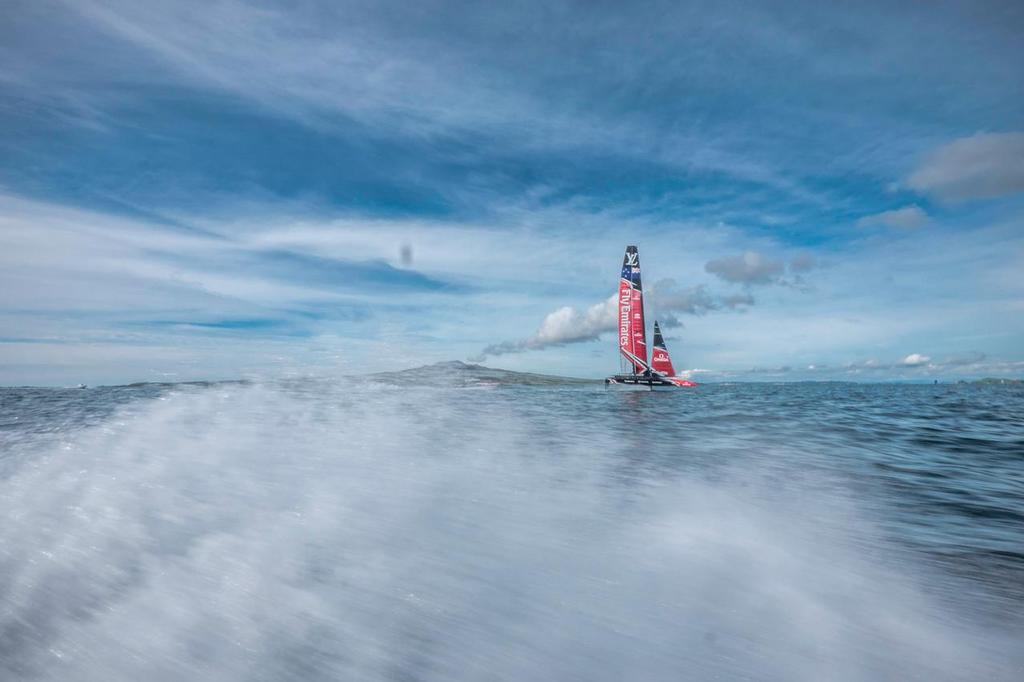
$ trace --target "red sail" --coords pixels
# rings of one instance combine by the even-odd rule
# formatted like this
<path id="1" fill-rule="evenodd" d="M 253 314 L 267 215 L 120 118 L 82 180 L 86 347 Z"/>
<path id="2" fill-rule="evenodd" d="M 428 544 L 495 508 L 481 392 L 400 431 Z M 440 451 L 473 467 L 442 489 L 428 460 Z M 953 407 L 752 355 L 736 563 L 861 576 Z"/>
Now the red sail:
<path id="1" fill-rule="evenodd" d="M 662 376 L 671 377 L 675 377 L 675 371 L 673 366 L 659 326 L 656 320 L 654 326 L 653 348 L 651 360 L 651 366 L 654 371 Z"/>
<path id="2" fill-rule="evenodd" d="M 632 364 L 634 373 L 643 373 L 648 370 L 646 338 L 642 287 L 637 246 L 628 246 L 625 253 L 620 280 L 618 305 L 619 343 L 620 353 Z"/>

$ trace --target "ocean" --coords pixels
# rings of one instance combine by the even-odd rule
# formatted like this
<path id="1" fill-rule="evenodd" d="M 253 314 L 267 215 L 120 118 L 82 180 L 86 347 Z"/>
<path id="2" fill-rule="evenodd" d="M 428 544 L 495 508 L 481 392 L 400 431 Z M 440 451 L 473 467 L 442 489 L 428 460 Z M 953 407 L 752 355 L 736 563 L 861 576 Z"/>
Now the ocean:
<path id="1" fill-rule="evenodd" d="M 452 365 L 368 378 L 301 378 L 201 384 L 149 384 L 81 389 L 0 388 L 0 680 L 445 680 L 1024 680 L 1024 386 L 723 383 L 670 392 L 643 392 Z"/>

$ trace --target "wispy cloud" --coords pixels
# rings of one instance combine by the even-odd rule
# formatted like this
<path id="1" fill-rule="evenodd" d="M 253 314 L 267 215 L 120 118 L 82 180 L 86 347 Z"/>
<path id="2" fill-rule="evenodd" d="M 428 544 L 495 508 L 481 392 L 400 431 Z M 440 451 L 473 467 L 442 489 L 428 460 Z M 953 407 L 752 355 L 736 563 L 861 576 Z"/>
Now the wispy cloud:
<path id="1" fill-rule="evenodd" d="M 1019 358 L 1022 309 L 1020 202 L 950 200 L 1019 193 L 1019 131 L 964 136 L 966 131 L 1018 131 L 1024 55 L 1016 8 L 974 13 L 912 6 L 844 7 L 810 2 L 779 9 L 751 5 L 642 2 L 629 7 L 530 2 L 502 8 L 445 3 L 237 1 L 44 0 L 16 5 L 0 28 L 0 322 L 0 337 L 29 341 L 4 353 L 37 368 L 70 356 L 118 370 L 120 357 L 145 358 L 144 343 L 197 372 L 229 365 L 257 340 L 273 357 L 304 357 L 323 338 L 323 353 L 361 368 L 463 357 L 493 345 L 511 369 L 599 374 L 608 366 L 615 345 L 585 344 L 611 325 L 602 311 L 624 243 L 641 244 L 646 272 L 677 278 L 650 286 L 650 309 L 667 327 L 686 319 L 688 360 L 702 368 L 839 366 L 866 353 L 899 359 L 916 350 L 938 359 L 975 347 L 992 357 Z M 855 224 L 902 228 L 922 224 L 927 210 L 929 249 L 910 230 L 854 229 Z M 890 360 L 888 372 L 924 371 Z"/>
<path id="2" fill-rule="evenodd" d="M 917 205 L 911 205 L 900 208 L 889 210 L 863 217 L 857 220 L 857 225 L 861 227 L 869 227 L 880 226 L 904 229 L 914 229 L 924 226 L 928 221 L 928 214 Z"/>
<path id="3" fill-rule="evenodd" d="M 280 176 L 303 172 L 283 154 L 262 161 L 282 169 L 266 169 L 248 144 L 228 144 L 238 127 L 239 109 L 254 109 L 244 123 L 257 129 L 249 133 L 265 142 L 285 138 L 306 157 L 345 158 L 350 174 L 320 163 L 325 188 L 306 176 L 309 194 L 326 193 L 334 201 L 354 201 L 351 194 L 329 188 L 370 179 L 392 189 L 359 188 L 383 203 L 399 194 L 420 192 L 416 206 L 450 210 L 464 192 L 474 197 L 461 210 L 480 209 L 480 197 L 535 190 L 544 184 L 563 194 L 587 194 L 609 201 L 603 186 L 628 187 L 612 199 L 727 216 L 764 216 L 780 207 L 788 214 L 816 211 L 848 198 L 809 179 L 824 164 L 860 171 L 866 152 L 853 139 L 879 86 L 866 87 L 864 74 L 892 73 L 892 91 L 929 92 L 928 83 L 906 78 L 907 61 L 941 63 L 943 78 L 953 81 L 973 72 L 931 45 L 956 43 L 959 34 L 942 24 L 924 26 L 910 13 L 886 24 L 886 35 L 909 25 L 921 36 L 913 48 L 879 36 L 878 24 L 857 12 L 806 6 L 783 13 L 763 9 L 641 3 L 626 14 L 610 6 L 583 11 L 574 5 L 516 5 L 495 22 L 492 8 L 432 4 L 404 23 L 393 18 L 409 10 L 399 3 L 219 3 L 82 0 L 23 22 L 27 37 L 18 56 L 17 95 L 35 101 L 78 100 L 111 134 L 125 137 L 143 158 L 162 138 L 173 144 L 175 154 L 161 154 L 151 173 L 195 174 L 195 191 L 241 178 L 257 190 L 294 197 L 294 187 Z M 800 29 L 808 12 L 872 45 L 873 65 L 862 64 L 862 50 Z M 105 186 L 107 193 L 141 193 L 126 170 L 125 182 Z M 157 102 L 147 85 L 156 78 L 176 96 Z M 317 139 L 305 141 L 279 120 L 296 121 Z M 708 41 L 703 26 L 731 26 Z M 167 164 L 199 153 L 206 163 Z M 240 155 L 252 162 L 247 170 L 229 162 Z M 133 138 L 141 121 L 152 134 Z M 859 104 L 857 122 L 848 114 L 850 102 Z M 899 147 L 884 163 L 901 163 Z M 508 30 L 520 38 L 507 46 Z M 185 137 L 201 138 L 198 150 Z M 122 169 L 107 162 L 107 174 Z M 757 117 L 741 114 L 756 106 Z M 640 40 L 653 31 L 659 40 Z M 46 38 L 62 35 L 60 46 Z"/>
<path id="4" fill-rule="evenodd" d="M 942 199 L 957 200 L 999 197 L 1024 191 L 1024 133 L 1018 132 L 1002 133 L 978 133 L 972 136 L 955 140 L 933 151 L 908 178 L 907 185 L 914 190 L 934 195 Z"/>
<path id="5" fill-rule="evenodd" d="M 267 337 L 312 333 L 320 319 L 353 319 L 353 315 L 365 316 L 371 304 L 387 308 L 396 294 L 411 303 L 467 294 L 466 286 L 456 281 L 393 266 L 386 261 L 350 252 L 347 258 L 318 256 L 255 241 L 239 234 L 229 236 L 206 230 L 121 218 L 0 195 L 0 321 L 5 329 L 17 328 L 17 337 L 75 341 L 139 339 L 148 327 L 164 336 L 167 330 L 221 330 Z"/>

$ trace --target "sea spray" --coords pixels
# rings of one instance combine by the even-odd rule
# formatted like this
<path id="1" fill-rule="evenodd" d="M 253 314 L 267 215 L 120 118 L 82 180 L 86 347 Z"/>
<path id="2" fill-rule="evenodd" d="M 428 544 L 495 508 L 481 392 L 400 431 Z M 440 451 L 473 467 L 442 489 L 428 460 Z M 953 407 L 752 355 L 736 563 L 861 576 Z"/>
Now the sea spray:
<path id="1" fill-rule="evenodd" d="M 6 441 L 7 475 L 0 484 L 0 669 L 13 679 L 168 680 L 756 679 L 761 680 L 1014 679 L 1020 667 L 1019 621 L 993 628 L 955 599 L 966 579 L 940 570 L 884 527 L 896 504 L 864 496 L 875 484 L 865 477 L 857 439 L 833 440 L 831 451 L 790 423 L 788 442 L 773 421 L 741 400 L 723 400 L 714 387 L 684 396 L 618 393 L 591 386 L 515 386 L 350 380 L 168 386 L 125 400 L 96 418 Z M 796 405 L 824 399 L 790 392 Z"/>

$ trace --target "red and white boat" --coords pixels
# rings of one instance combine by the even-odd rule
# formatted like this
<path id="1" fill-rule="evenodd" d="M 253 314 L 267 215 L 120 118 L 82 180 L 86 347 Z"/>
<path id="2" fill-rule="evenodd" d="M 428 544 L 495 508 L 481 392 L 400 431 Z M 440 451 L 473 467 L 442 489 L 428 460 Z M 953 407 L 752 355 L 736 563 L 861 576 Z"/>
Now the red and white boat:
<path id="1" fill-rule="evenodd" d="M 654 340 L 651 358 L 648 363 L 646 330 L 641 275 L 637 247 L 632 245 L 626 248 L 620 278 L 618 300 L 618 344 L 623 366 L 621 373 L 605 378 L 606 385 L 622 385 L 648 387 L 693 387 L 698 384 L 676 375 L 658 323 L 654 321 Z"/>

